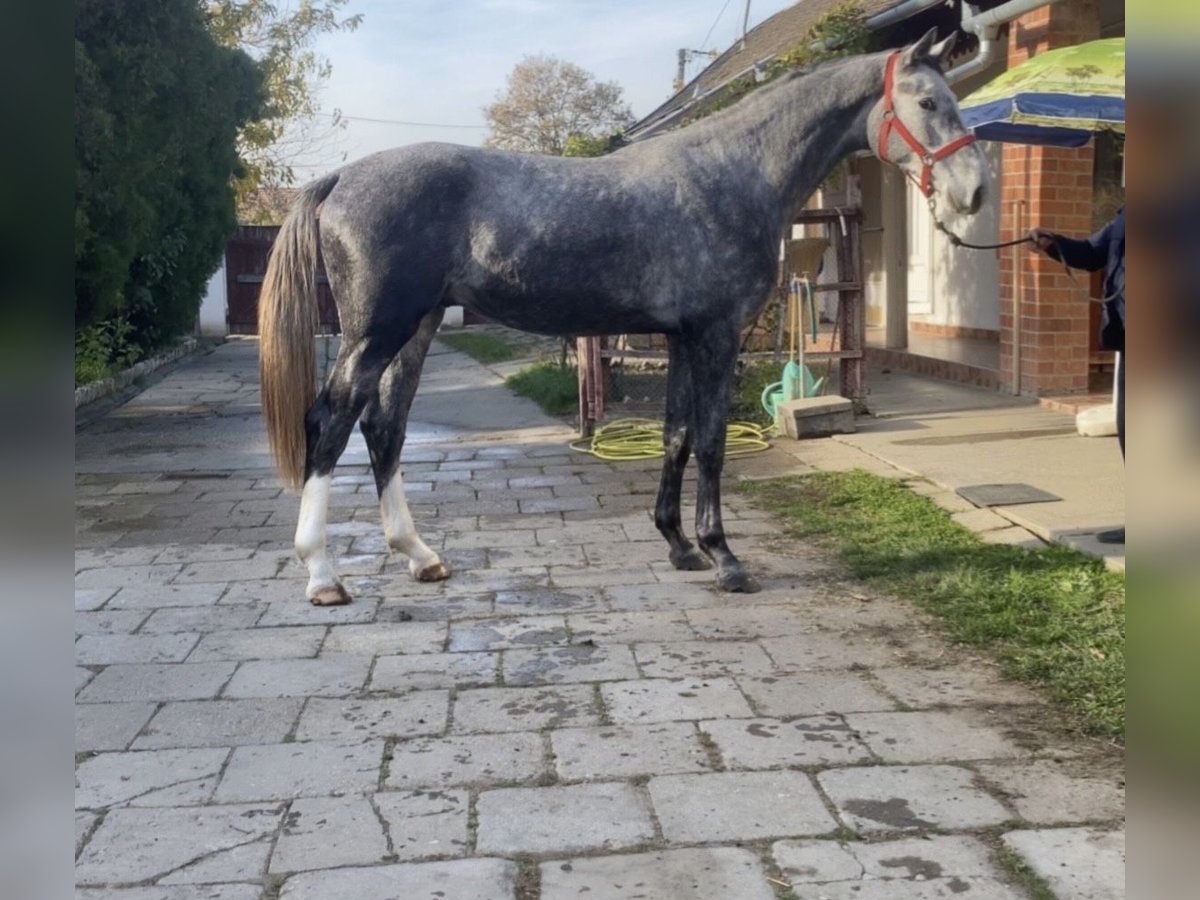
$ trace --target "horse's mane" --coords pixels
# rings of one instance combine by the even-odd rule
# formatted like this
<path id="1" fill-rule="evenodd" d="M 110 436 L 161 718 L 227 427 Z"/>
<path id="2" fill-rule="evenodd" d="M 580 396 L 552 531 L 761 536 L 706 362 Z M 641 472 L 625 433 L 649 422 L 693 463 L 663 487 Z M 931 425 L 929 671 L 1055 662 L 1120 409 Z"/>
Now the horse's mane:
<path id="1" fill-rule="evenodd" d="M 648 143 L 671 135 L 680 136 L 721 128 L 725 123 L 744 117 L 757 115 L 760 106 L 772 104 L 777 94 L 786 87 L 800 81 L 823 78 L 835 71 L 859 63 L 878 54 L 865 54 L 848 57 L 838 57 L 807 65 L 789 69 L 766 83 L 751 90 L 725 107 L 715 110 L 685 124 L 642 140 L 634 141 L 631 146 Z"/>

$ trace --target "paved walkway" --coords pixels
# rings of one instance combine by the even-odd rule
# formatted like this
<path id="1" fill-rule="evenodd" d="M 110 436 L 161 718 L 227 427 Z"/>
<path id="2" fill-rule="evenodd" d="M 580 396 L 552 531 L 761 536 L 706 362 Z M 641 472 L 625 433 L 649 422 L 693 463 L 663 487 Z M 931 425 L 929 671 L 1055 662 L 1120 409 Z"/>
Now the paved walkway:
<path id="1" fill-rule="evenodd" d="M 449 582 L 419 586 L 384 549 L 364 448 L 356 436 L 334 483 L 331 541 L 356 602 L 320 610 L 303 601 L 304 576 L 289 549 L 298 503 L 275 486 L 257 413 L 256 343 L 235 340 L 190 363 L 77 433 L 77 897 L 93 900 L 292 900 L 658 898 L 665 900 L 1029 898 L 1002 861 L 1021 857 L 1064 898 L 1124 897 L 1123 769 L 1117 752 L 1058 732 L 1054 713 L 1027 690 L 1001 681 L 985 663 L 943 645 L 920 613 L 845 580 L 822 554 L 782 539 L 772 519 L 731 494 L 726 511 L 730 539 L 767 588 L 753 597 L 715 594 L 706 573 L 675 573 L 649 517 L 658 464 L 608 465 L 566 450 L 570 429 L 505 391 L 496 375 L 458 354 L 435 347 L 414 412 L 404 472 L 418 527 L 456 570 Z M 782 449 L 730 464 L 729 475 L 800 470 L 833 441 L 810 444 L 805 461 Z"/>

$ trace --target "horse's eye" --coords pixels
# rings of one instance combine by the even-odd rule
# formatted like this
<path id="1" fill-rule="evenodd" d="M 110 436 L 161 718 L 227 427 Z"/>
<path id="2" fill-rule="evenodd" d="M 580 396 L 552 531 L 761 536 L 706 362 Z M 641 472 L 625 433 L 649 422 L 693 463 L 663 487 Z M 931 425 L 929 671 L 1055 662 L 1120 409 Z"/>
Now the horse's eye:
<path id="1" fill-rule="evenodd" d="M 933 111 L 936 107 L 935 101 L 931 98 L 926 97 L 919 100 L 919 106 L 923 109 L 930 111 Z"/>

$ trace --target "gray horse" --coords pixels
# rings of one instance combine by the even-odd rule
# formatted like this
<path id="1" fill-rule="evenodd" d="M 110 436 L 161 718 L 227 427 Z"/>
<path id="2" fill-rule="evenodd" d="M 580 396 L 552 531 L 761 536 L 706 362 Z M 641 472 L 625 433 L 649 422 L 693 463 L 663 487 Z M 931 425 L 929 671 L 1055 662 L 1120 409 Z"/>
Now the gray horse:
<path id="1" fill-rule="evenodd" d="M 374 154 L 306 186 L 281 229 L 265 276 L 260 303 L 261 365 L 264 418 L 282 479 L 303 493 L 294 547 L 310 573 L 306 594 L 315 605 L 346 603 L 350 599 L 328 559 L 325 536 L 331 473 L 357 421 L 369 448 L 388 546 L 407 555 L 414 579 L 443 580 L 450 572 L 414 529 L 399 467 L 408 414 L 428 348 L 448 304 L 459 304 L 513 328 L 555 335 L 664 333 L 670 346 L 664 459 L 654 517 L 675 568 L 698 569 L 716 565 L 718 586 L 732 592 L 758 589 L 725 540 L 719 503 L 726 421 L 741 328 L 764 306 L 777 273 L 780 241 L 806 199 L 844 155 L 869 148 L 955 212 L 974 213 L 982 201 L 986 162 L 966 133 L 941 70 L 954 39 L 935 44 L 933 31 L 906 50 L 850 58 L 787 74 L 729 108 L 683 129 L 592 159 L 566 159 L 439 144 L 422 144 Z M 339 353 L 323 388 L 316 394 L 314 369 L 315 273 L 318 239 L 344 330 Z M 698 464 L 697 550 L 681 528 L 680 495 L 684 468 L 693 452 Z"/>

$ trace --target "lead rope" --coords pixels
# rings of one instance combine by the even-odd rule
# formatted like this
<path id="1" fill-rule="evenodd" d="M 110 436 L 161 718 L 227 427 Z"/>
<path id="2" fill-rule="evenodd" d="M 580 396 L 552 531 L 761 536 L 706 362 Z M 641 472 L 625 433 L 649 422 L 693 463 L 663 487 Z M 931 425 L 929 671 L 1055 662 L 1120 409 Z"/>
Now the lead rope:
<path id="1" fill-rule="evenodd" d="M 936 198 L 932 195 L 928 199 L 928 205 L 935 228 L 944 234 L 952 246 L 975 250 L 995 250 L 1026 243 L 1035 244 L 1034 238 L 1029 235 L 1008 241 L 990 244 L 975 244 L 964 240 L 948 228 L 938 217 L 936 207 Z M 1055 245 L 1066 275 L 1077 289 L 1084 290 L 1083 286 L 1076 277 L 1072 269 L 1065 261 L 1058 238 L 1051 234 L 1050 236 Z M 1099 298 L 1087 297 L 1091 302 L 1104 303 L 1115 298 L 1116 294 L 1107 297 Z M 914 183 L 912 176 L 905 173 Z"/>

